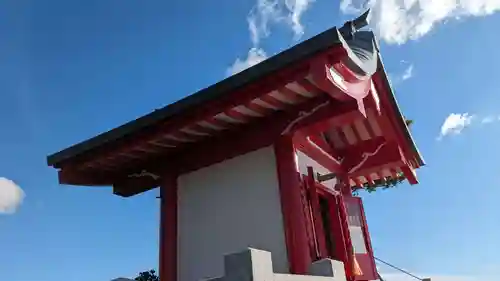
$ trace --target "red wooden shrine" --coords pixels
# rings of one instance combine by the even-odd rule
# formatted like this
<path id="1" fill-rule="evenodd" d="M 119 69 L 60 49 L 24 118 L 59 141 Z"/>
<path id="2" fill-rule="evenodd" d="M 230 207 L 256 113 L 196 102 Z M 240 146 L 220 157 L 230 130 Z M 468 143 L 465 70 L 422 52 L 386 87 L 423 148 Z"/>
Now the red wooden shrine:
<path id="1" fill-rule="evenodd" d="M 361 199 L 352 195 L 353 191 L 367 184 L 405 177 L 412 185 L 417 183 L 415 170 L 424 164 L 398 106 L 386 75 L 375 39 L 370 31 L 358 31 L 364 20 L 364 16 L 339 28 L 333 28 L 242 72 L 159 110 L 48 157 L 48 164 L 57 169 L 60 184 L 92 186 L 112 186 L 114 195 L 129 197 L 160 186 L 161 197 L 160 252 L 159 272 L 162 281 L 179 281 L 179 230 L 179 177 L 265 147 L 273 147 L 284 233 L 288 271 L 303 275 L 313 260 L 329 257 L 344 262 L 348 280 L 376 280 L 377 276 L 370 238 Z M 297 153 L 304 154 L 328 172 L 321 172 L 313 165 L 309 165 L 306 172 L 300 172 Z M 335 182 L 331 185 L 325 184 L 327 178 Z"/>

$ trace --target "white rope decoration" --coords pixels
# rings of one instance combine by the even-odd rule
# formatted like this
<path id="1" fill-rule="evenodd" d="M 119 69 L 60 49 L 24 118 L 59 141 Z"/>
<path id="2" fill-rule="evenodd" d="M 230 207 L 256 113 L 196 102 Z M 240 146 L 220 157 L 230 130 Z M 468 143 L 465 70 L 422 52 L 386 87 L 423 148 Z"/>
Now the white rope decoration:
<path id="1" fill-rule="evenodd" d="M 156 180 L 160 179 L 160 176 L 153 173 L 147 172 L 146 170 L 142 170 L 141 173 L 136 173 L 128 175 L 129 178 L 136 177 L 134 178 L 146 177 L 150 177 Z"/>
<path id="2" fill-rule="evenodd" d="M 288 124 L 288 126 L 282 131 L 281 135 L 284 135 L 289 133 L 297 123 L 306 118 L 310 116 L 321 108 L 328 105 L 330 102 L 329 100 L 315 107 L 311 110 L 307 112 L 308 111 L 301 111 L 298 113 L 298 117 Z"/>

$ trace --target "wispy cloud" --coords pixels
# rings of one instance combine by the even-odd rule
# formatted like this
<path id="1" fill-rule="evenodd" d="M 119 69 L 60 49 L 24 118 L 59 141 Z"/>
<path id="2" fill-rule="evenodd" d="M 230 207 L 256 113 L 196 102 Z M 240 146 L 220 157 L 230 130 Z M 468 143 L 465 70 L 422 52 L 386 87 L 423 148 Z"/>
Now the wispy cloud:
<path id="1" fill-rule="evenodd" d="M 258 46 L 262 38 L 269 36 L 270 32 L 269 27 L 270 23 L 274 23 L 282 21 L 284 19 L 279 8 L 278 1 L 266 0 L 257 0 L 257 2 L 250 12 L 247 19 L 251 40 L 254 47 Z"/>
<path id="2" fill-rule="evenodd" d="M 463 113 L 450 113 L 444 121 L 441 127 L 440 133 L 437 140 L 441 140 L 443 137 L 451 135 L 457 135 L 461 133 L 464 129 L 474 124 L 474 123 L 479 124 L 487 124 L 495 122 L 500 122 L 500 115 L 495 115 L 479 116 L 475 114 Z"/>
<path id="3" fill-rule="evenodd" d="M 315 0 L 257 0 L 256 4 L 249 13 L 247 19 L 252 47 L 248 52 L 246 59 L 237 58 L 235 62 L 228 68 L 226 75 L 232 75 L 258 63 L 267 58 L 266 52 L 260 47 L 261 41 L 271 35 L 271 26 L 277 24 L 283 24 L 289 27 L 293 32 L 295 40 L 299 40 L 304 33 L 304 28 L 301 22 L 302 15 Z"/>
<path id="4" fill-rule="evenodd" d="M 254 65 L 259 63 L 267 58 L 267 56 L 264 50 L 259 48 L 251 48 L 248 53 L 247 57 L 244 59 L 237 58 L 233 65 L 228 68 L 227 71 L 227 76 L 230 76 L 240 72 Z"/>
<path id="5" fill-rule="evenodd" d="M 372 22 L 375 30 L 381 39 L 390 44 L 402 44 L 410 40 L 418 39 L 427 34 L 438 24 L 444 22 L 449 19 L 474 16 L 484 16 L 492 14 L 500 10 L 500 1 L 496 0 L 441 0 L 437 1 L 423 0 L 342 0 L 340 6 L 342 12 L 350 14 L 354 13 L 358 13 L 368 8 L 372 8 Z"/>
<path id="6" fill-rule="evenodd" d="M 499 120 L 499 117 L 495 116 L 486 116 L 481 119 L 481 123 L 483 124 L 487 124 L 492 123 Z"/>
<path id="7" fill-rule="evenodd" d="M 0 177 L 0 214 L 10 214 L 15 213 L 18 208 L 21 204 L 25 196 L 23 190 L 15 183 L 13 181 L 3 177 Z"/>
<path id="8" fill-rule="evenodd" d="M 402 75 L 401 78 L 404 81 L 409 79 L 413 77 L 413 68 L 414 68 L 413 64 L 410 64 L 405 70 Z"/>
<path id="9" fill-rule="evenodd" d="M 399 72 L 400 73 L 393 74 L 395 73 L 390 73 L 389 76 L 391 81 L 394 86 L 411 78 L 414 76 L 414 65 L 411 63 L 402 60 L 400 64 L 405 65 L 405 66 L 404 70 Z"/>
<path id="10" fill-rule="evenodd" d="M 257 2 L 250 12 L 247 19 L 251 38 L 254 47 L 257 47 L 262 39 L 270 35 L 270 28 L 272 24 L 284 24 L 290 27 L 294 34 L 296 39 L 298 39 L 304 34 L 304 28 L 301 22 L 301 18 L 303 14 L 314 0 L 257 0 Z"/>

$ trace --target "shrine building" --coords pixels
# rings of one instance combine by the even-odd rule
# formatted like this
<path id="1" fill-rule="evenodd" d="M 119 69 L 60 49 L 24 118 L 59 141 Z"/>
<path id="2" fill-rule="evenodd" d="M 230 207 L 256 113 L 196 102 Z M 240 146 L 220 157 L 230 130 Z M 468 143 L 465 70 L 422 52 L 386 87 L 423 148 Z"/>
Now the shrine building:
<path id="1" fill-rule="evenodd" d="M 271 252 L 275 273 L 306 274 L 313 261 L 329 258 L 343 263 L 347 280 L 378 280 L 370 237 L 361 198 L 353 195 L 353 191 L 389 181 L 406 179 L 410 184 L 417 184 L 416 170 L 424 164 L 394 95 L 382 62 L 378 44 L 372 31 L 364 30 L 367 13 L 339 28 L 332 28 L 241 72 L 176 102 L 95 137 L 48 156 L 48 164 L 58 170 L 59 184 L 91 187 L 110 186 L 115 196 L 130 197 L 159 187 L 161 210 L 159 256 L 159 273 L 162 281 L 195 281 L 220 276 L 224 273 L 223 256 L 251 247 Z"/>

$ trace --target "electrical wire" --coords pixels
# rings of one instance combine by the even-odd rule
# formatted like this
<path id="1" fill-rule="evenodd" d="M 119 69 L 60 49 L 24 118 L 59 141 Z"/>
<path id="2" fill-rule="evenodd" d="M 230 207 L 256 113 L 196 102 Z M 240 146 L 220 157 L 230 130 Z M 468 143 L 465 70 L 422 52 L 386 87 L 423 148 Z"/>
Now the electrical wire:
<path id="1" fill-rule="evenodd" d="M 386 265 L 403 273 L 418 280 L 423 281 L 424 281 L 424 279 L 412 274 L 413 273 L 411 273 L 393 265 L 376 257 L 374 257 L 375 259 L 376 260 Z M 383 281 L 379 273 L 377 273 L 379 278 L 379 279 Z"/>

